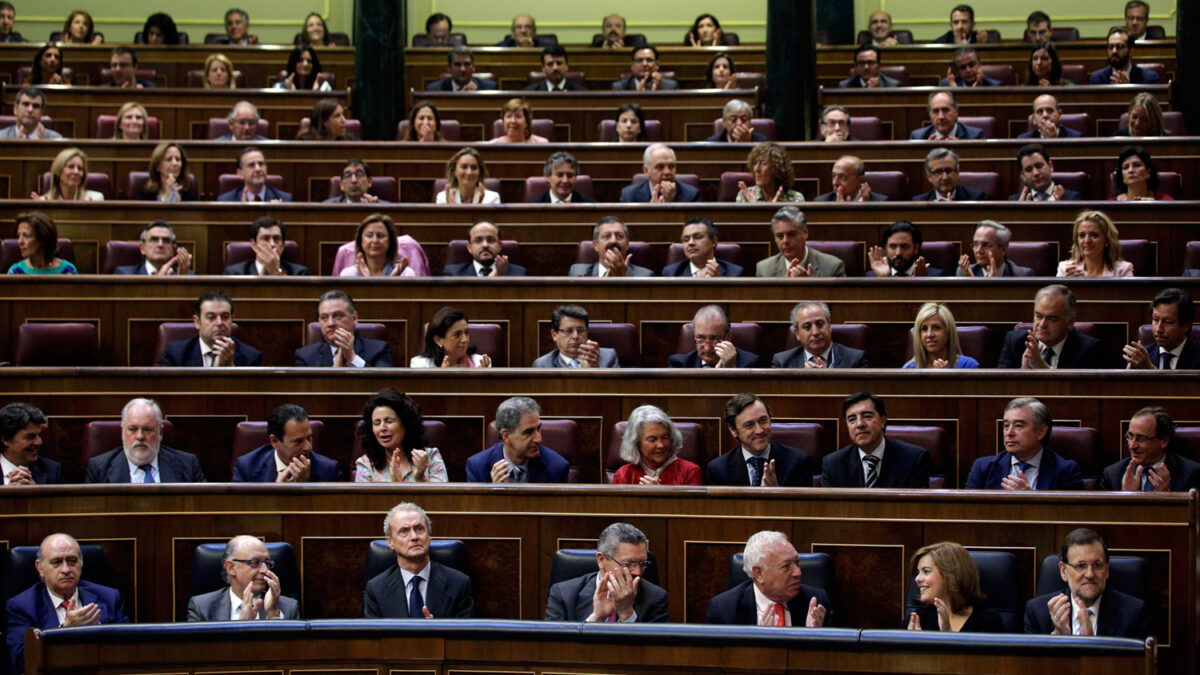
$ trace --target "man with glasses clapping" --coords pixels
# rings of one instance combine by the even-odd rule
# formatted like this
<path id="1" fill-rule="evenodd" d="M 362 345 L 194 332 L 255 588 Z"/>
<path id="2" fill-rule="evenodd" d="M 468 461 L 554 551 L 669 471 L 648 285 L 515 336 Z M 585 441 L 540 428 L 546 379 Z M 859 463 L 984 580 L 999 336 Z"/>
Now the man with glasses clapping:
<path id="1" fill-rule="evenodd" d="M 273 571 L 275 565 L 265 544 L 257 538 L 249 535 L 238 535 L 227 543 L 223 557 L 222 578 L 229 583 L 228 587 L 190 598 L 188 606 L 188 621 L 213 621 L 275 619 L 300 620 L 298 601 L 282 595 L 279 579 Z"/>
<path id="2" fill-rule="evenodd" d="M 545 617 L 547 621 L 623 622 L 667 622 L 668 595 L 665 590 L 642 577 L 651 564 L 646 535 L 637 528 L 627 523 L 619 522 L 606 527 L 599 536 L 596 557 L 598 570 L 582 576 L 557 583 L 550 588 Z"/>

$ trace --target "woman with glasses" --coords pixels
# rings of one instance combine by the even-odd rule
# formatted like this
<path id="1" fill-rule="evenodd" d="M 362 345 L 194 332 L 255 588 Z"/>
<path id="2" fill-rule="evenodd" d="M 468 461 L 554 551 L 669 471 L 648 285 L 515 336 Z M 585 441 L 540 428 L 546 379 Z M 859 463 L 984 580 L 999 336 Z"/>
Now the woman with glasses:
<path id="1" fill-rule="evenodd" d="M 964 547 L 954 542 L 940 542 L 922 548 L 913 555 L 912 562 L 916 571 L 916 585 L 923 608 L 910 613 L 906 626 L 908 630 L 938 630 L 946 632 L 979 632 L 996 633 L 1003 632 L 1003 624 L 999 613 L 985 604 L 986 597 L 980 589 L 979 574 L 976 564 Z"/>
<path id="2" fill-rule="evenodd" d="M 682 446 L 682 434 L 663 410 L 651 405 L 644 405 L 635 409 L 629 417 L 620 449 L 621 459 L 628 463 L 618 470 L 612 480 L 613 484 L 648 485 L 702 485 L 699 465 L 677 456 Z"/>

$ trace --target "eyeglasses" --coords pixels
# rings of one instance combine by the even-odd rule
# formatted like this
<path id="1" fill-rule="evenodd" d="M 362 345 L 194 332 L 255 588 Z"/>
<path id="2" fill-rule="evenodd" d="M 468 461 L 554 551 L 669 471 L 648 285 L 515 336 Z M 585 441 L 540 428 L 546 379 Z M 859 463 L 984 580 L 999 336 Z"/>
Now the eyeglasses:
<path id="1" fill-rule="evenodd" d="M 879 63 L 877 60 L 860 60 L 855 63 L 860 67 L 864 67 L 876 65 Z"/>
<path id="2" fill-rule="evenodd" d="M 724 335 L 695 335 L 695 344 L 716 343 L 720 342 L 724 339 Z"/>
<path id="3" fill-rule="evenodd" d="M 1103 561 L 1089 562 L 1081 562 L 1073 564 L 1065 563 L 1067 567 L 1073 568 L 1078 573 L 1083 574 L 1090 568 L 1097 573 L 1102 573 L 1107 568 L 1108 562 Z"/>
<path id="4" fill-rule="evenodd" d="M 146 241 L 152 244 L 174 244 L 174 238 L 170 237 L 149 236 Z"/>
<path id="5" fill-rule="evenodd" d="M 367 177 L 365 171 L 359 170 L 351 172 L 351 171 L 344 172 L 342 176 L 343 180 L 348 180 L 353 178 L 364 179 Z"/>
<path id="6" fill-rule="evenodd" d="M 230 559 L 234 562 L 238 562 L 246 565 L 249 567 L 256 569 L 265 564 L 268 568 L 273 570 L 276 565 L 275 560 L 267 558 L 262 560 L 254 559 L 247 560 L 243 559 Z"/>
<path id="7" fill-rule="evenodd" d="M 1157 436 L 1153 437 L 1148 437 L 1143 435 L 1137 434 L 1133 434 L 1132 432 L 1128 432 L 1123 436 L 1127 442 L 1132 442 L 1145 443 L 1151 440 L 1154 440 L 1158 438 Z"/>
<path id="8" fill-rule="evenodd" d="M 650 568 L 653 564 L 649 559 L 638 561 L 634 561 L 627 563 L 623 563 L 617 560 L 610 555 L 606 554 L 605 555 L 608 559 L 624 569 L 639 568 L 644 572 Z"/>
<path id="9" fill-rule="evenodd" d="M 570 327 L 568 328 L 558 329 L 556 332 L 571 336 L 586 336 L 589 330 L 585 327 Z"/>
<path id="10" fill-rule="evenodd" d="M 938 169 L 930 169 L 926 172 L 934 176 L 949 176 L 958 173 L 958 168 L 940 168 Z"/>

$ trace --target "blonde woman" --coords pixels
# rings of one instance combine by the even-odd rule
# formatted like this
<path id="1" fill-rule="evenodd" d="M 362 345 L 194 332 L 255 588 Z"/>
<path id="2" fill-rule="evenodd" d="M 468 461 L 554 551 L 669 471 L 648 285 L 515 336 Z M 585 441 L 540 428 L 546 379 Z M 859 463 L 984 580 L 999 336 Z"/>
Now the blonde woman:
<path id="1" fill-rule="evenodd" d="M 486 167 L 479 152 L 471 147 L 465 147 L 454 154 L 447 163 L 446 168 L 447 187 L 436 195 L 436 204 L 500 204 L 500 195 L 485 188 L 483 182 L 487 175 Z"/>
<path id="2" fill-rule="evenodd" d="M 1132 263 L 1122 259 L 1118 232 L 1112 220 L 1104 212 L 1084 210 L 1077 215 L 1073 228 L 1071 258 L 1059 263 L 1056 276 L 1077 278 L 1092 277 L 1133 277 L 1134 272 Z"/>
<path id="3" fill-rule="evenodd" d="M 104 201 L 103 193 L 85 189 L 87 171 L 87 156 L 81 149 L 72 147 L 63 150 L 56 157 L 51 166 L 51 183 L 48 192 L 40 196 L 36 191 L 30 194 L 32 199 L 55 200 Z"/>
<path id="4" fill-rule="evenodd" d="M 222 53 L 213 53 L 206 58 L 203 69 L 203 87 L 207 89 L 236 89 L 236 80 L 234 67 L 231 60 Z"/>
<path id="5" fill-rule="evenodd" d="M 121 106 L 116 115 L 116 121 L 112 138 L 119 140 L 146 140 L 149 136 L 148 114 L 144 106 L 136 102 L 130 101 Z"/>
<path id="6" fill-rule="evenodd" d="M 914 357 L 904 364 L 904 368 L 947 368 L 963 369 L 978 368 L 979 364 L 975 359 L 961 353 L 955 319 L 949 309 L 944 305 L 937 303 L 924 303 L 918 311 L 912 330 L 913 351 Z"/>

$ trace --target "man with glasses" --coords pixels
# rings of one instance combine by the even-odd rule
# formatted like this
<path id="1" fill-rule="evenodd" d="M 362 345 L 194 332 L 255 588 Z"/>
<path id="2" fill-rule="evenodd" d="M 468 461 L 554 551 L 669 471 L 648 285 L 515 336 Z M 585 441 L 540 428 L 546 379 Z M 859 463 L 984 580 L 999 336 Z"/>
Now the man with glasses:
<path id="1" fill-rule="evenodd" d="M 761 531 L 749 537 L 743 555 L 743 570 L 749 579 L 711 599 L 707 608 L 707 622 L 713 624 L 737 624 L 741 625 L 821 627 L 833 624 L 833 614 L 828 596 L 823 589 L 802 584 L 802 574 L 797 551 L 784 534 L 776 531 Z"/>
<path id="2" fill-rule="evenodd" d="M 955 52 L 952 66 L 948 68 L 947 75 L 941 82 L 941 86 L 950 87 L 1004 86 L 1004 82 L 988 77 L 983 73 L 981 61 L 974 47 L 965 46 L 958 48 Z"/>
<path id="3" fill-rule="evenodd" d="M 819 120 L 819 132 L 820 140 L 827 142 L 853 141 L 858 140 L 850 135 L 850 115 L 844 107 L 839 105 L 829 105 L 822 110 Z"/>
<path id="4" fill-rule="evenodd" d="M 1200 463 L 1167 451 L 1175 433 L 1175 424 L 1167 411 L 1161 407 L 1151 406 L 1140 409 L 1134 413 L 1124 437 L 1129 450 L 1129 456 L 1105 468 L 1102 473 L 1099 484 L 1099 490 L 1135 492 L 1186 492 L 1193 488 L 1200 488 Z"/>
<path id="5" fill-rule="evenodd" d="M 1143 600 L 1106 587 L 1110 569 L 1108 548 L 1103 539 L 1091 529 L 1079 528 L 1070 532 L 1063 541 L 1060 554 L 1059 571 L 1067 589 L 1035 597 L 1027 602 L 1024 617 L 1024 632 L 1030 634 L 1123 637 L 1144 641 L 1151 633 L 1151 610 Z"/>
<path id="6" fill-rule="evenodd" d="M 421 507 L 412 503 L 402 502 L 391 509 L 386 516 L 383 525 L 388 547 L 396 554 L 396 564 L 368 581 L 363 596 L 363 617 L 370 618 L 451 618 L 470 619 L 474 613 L 470 578 L 459 571 L 431 560 L 430 551 L 432 528 L 431 519 Z"/>
<path id="7" fill-rule="evenodd" d="M 226 118 L 231 131 L 214 139 L 218 141 L 232 141 L 253 142 L 268 140 L 268 138 L 257 133 L 260 119 L 258 108 L 248 101 L 240 101 L 234 105 Z"/>
<path id="8" fill-rule="evenodd" d="M 350 158 L 342 167 L 340 183 L 341 195 L 324 200 L 325 203 L 359 203 L 372 204 L 389 202 L 367 192 L 373 182 L 369 167 L 365 161 L 355 158 Z"/>
<path id="9" fill-rule="evenodd" d="M 1004 452 L 976 459 L 970 471 L 965 487 L 971 489 L 1041 490 L 1078 490 L 1083 488 L 1081 469 L 1076 461 L 1065 458 L 1045 446 L 1050 437 L 1053 422 L 1047 406 L 1035 398 L 1015 398 L 1006 405 L 1003 416 L 1002 437 Z"/>
<path id="10" fill-rule="evenodd" d="M 840 81 L 838 87 L 843 88 L 887 88 L 900 86 L 900 81 L 880 73 L 881 57 L 880 49 L 875 45 L 868 43 L 859 46 L 855 53 L 855 61 L 854 74 L 849 78 Z"/>
<path id="11" fill-rule="evenodd" d="M 177 245 L 175 232 L 169 224 L 161 219 L 146 226 L 141 234 L 139 249 L 144 259 L 138 264 L 117 266 L 113 274 L 158 275 L 192 274 L 192 257 L 186 248 Z"/>
<path id="12" fill-rule="evenodd" d="M 668 621 L 668 593 L 643 576 L 651 566 L 646 535 L 635 526 L 622 522 L 617 522 L 605 528 L 599 536 L 596 557 L 598 570 L 576 578 L 556 583 L 550 587 L 545 616 L 546 621 L 564 621 L 644 623 Z"/>
<path id="13" fill-rule="evenodd" d="M 157 87 L 155 83 L 147 80 L 137 79 L 135 70 L 138 64 L 138 58 L 136 53 L 133 49 L 123 46 L 117 46 L 110 53 L 109 67 L 112 79 L 103 86 L 126 88 L 152 88 Z"/>
<path id="14" fill-rule="evenodd" d="M 956 153 L 946 147 L 938 147 L 928 153 L 924 162 L 926 179 L 933 189 L 913 197 L 913 201 L 981 201 L 987 198 L 983 192 L 959 184 L 959 159 Z"/>
<path id="15" fill-rule="evenodd" d="M 532 368 L 620 368 L 618 356 L 614 349 L 601 347 L 593 340 L 588 339 L 589 316 L 585 308 L 577 305 L 561 305 L 554 310 L 551 320 L 551 337 L 557 347 L 533 361 Z"/>
<path id="16" fill-rule="evenodd" d="M 758 355 L 737 348 L 731 340 L 730 323 L 725 311 L 718 305 L 707 305 L 698 310 L 693 319 L 694 336 L 696 348 L 685 354 L 674 354 L 669 357 L 668 364 L 670 368 L 745 368 L 754 367 L 759 360 Z"/>
<path id="17" fill-rule="evenodd" d="M 265 544 L 257 538 L 249 535 L 240 535 L 229 540 L 224 551 L 221 577 L 229 586 L 189 598 L 187 621 L 227 621 L 273 619 L 300 620 L 298 601 L 281 594 L 280 580 L 273 571 L 275 565 Z"/>

